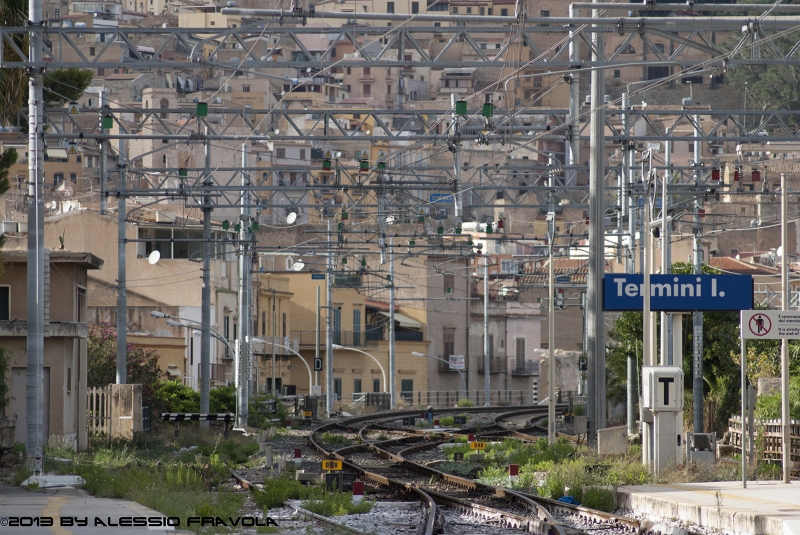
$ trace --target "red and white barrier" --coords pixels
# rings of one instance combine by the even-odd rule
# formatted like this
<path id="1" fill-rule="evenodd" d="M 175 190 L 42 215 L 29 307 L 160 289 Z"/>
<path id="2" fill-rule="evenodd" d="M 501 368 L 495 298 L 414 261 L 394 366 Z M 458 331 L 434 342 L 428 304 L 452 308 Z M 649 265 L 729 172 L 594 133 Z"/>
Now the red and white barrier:
<path id="1" fill-rule="evenodd" d="M 509 472 L 509 476 L 511 481 L 515 481 L 518 477 L 519 470 L 519 466 L 516 464 L 510 464 L 508 468 Z"/>
<path id="2" fill-rule="evenodd" d="M 302 452 L 301 448 L 295 448 L 294 453 L 294 462 L 296 467 L 300 466 L 302 462 Z"/>
<path id="3" fill-rule="evenodd" d="M 353 495 L 352 500 L 353 504 L 360 504 L 364 497 L 364 481 L 353 481 Z"/>

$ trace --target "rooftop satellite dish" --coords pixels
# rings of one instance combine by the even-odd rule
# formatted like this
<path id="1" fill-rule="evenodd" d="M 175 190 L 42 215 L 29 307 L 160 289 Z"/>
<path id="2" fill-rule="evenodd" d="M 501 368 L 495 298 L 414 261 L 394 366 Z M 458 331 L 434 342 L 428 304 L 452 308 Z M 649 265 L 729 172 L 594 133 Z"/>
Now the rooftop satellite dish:
<path id="1" fill-rule="evenodd" d="M 388 225 L 392 225 L 394 222 L 394 217 L 392 216 L 388 216 L 386 219 L 386 224 Z"/>
<path id="2" fill-rule="evenodd" d="M 148 259 L 148 263 L 152 265 L 156 265 L 160 259 L 160 253 L 158 250 L 154 250 L 156 251 L 151 252 L 147 259 Z"/>
<path id="3" fill-rule="evenodd" d="M 298 259 L 292 266 L 292 270 L 296 272 L 298 272 L 302 270 L 305 266 L 304 262 L 300 259 Z"/>
<path id="4" fill-rule="evenodd" d="M 290 225 L 295 223 L 295 222 L 297 218 L 297 213 L 293 211 L 287 215 L 286 219 L 286 223 Z"/>

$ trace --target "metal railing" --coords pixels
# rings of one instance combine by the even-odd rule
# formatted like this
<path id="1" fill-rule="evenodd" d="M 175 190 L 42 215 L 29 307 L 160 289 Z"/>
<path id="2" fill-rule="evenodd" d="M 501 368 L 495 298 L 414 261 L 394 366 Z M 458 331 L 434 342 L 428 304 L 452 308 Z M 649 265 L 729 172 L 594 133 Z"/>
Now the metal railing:
<path id="1" fill-rule="evenodd" d="M 378 340 L 374 339 L 370 339 L 365 331 L 333 331 L 333 343 L 339 345 L 350 347 L 378 347 Z M 316 343 L 316 331 L 292 331 L 291 336 L 299 340 L 299 347 L 314 347 Z M 325 347 L 325 332 L 323 328 L 320 334 L 320 341 L 321 347 Z"/>
<path id="2" fill-rule="evenodd" d="M 469 391 L 465 397 L 463 389 L 439 391 L 401 391 L 398 399 L 408 406 L 425 408 L 429 405 L 435 408 L 453 407 L 459 400 L 468 399 L 476 406 L 481 406 L 485 404 L 485 398 L 484 391 Z M 496 390 L 490 392 L 490 404 L 499 406 L 522 405 L 530 405 L 538 402 L 537 390 Z"/>
<path id="3" fill-rule="evenodd" d="M 507 357 L 490 357 L 490 373 L 498 373 L 507 372 L 508 368 L 508 361 Z M 478 363 L 479 367 L 478 372 L 482 374 L 484 373 L 484 357 L 480 356 L 478 358 Z"/>
<path id="4" fill-rule="evenodd" d="M 524 361 L 512 361 L 512 365 L 511 374 L 524 376 L 529 375 L 539 375 L 539 366 L 538 362 L 531 360 L 526 360 Z"/>

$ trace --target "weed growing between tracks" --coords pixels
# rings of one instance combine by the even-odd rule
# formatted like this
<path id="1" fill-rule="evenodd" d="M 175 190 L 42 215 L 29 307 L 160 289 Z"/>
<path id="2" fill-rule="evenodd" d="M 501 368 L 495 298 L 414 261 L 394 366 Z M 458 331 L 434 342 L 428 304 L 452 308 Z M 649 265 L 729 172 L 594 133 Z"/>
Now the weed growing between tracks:
<path id="1" fill-rule="evenodd" d="M 188 517 L 209 516 L 224 518 L 237 518 L 245 497 L 227 486 L 232 470 L 250 461 L 252 455 L 258 451 L 258 446 L 253 440 L 236 435 L 226 441 L 221 436 L 219 427 L 203 428 L 196 424 L 183 424 L 178 440 L 174 439 L 172 426 L 155 425 L 153 430 L 147 433 L 137 433 L 132 441 L 92 438 L 89 453 L 76 453 L 68 444 L 50 443 L 46 451 L 45 470 L 50 473 L 77 474 L 85 479 L 84 489 L 94 496 L 132 500 L 157 511 L 166 516 L 181 517 L 181 526 L 186 526 Z M 195 532 L 219 532 L 220 528 L 191 526 Z"/>
<path id="2" fill-rule="evenodd" d="M 352 504 L 352 493 L 346 492 L 341 493 L 335 492 L 327 492 L 320 497 L 303 501 L 301 507 L 307 510 L 320 515 L 331 517 L 367 513 L 371 511 L 374 505 L 374 501 L 365 500 L 358 504 Z"/>

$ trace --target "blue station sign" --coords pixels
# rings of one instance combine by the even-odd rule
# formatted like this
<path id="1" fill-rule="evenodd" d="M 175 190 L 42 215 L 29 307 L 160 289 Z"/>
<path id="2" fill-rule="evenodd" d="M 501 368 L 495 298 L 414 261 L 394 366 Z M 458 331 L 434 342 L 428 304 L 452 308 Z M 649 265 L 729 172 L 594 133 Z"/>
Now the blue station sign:
<path id="1" fill-rule="evenodd" d="M 651 310 L 672 312 L 695 311 L 735 311 L 753 309 L 753 278 L 749 275 L 679 275 L 650 275 Z M 643 274 L 604 274 L 604 311 L 643 311 L 644 279 Z"/>
<path id="2" fill-rule="evenodd" d="M 454 202 L 454 194 L 450 193 L 431 193 L 429 199 L 429 203 L 450 203 Z"/>

